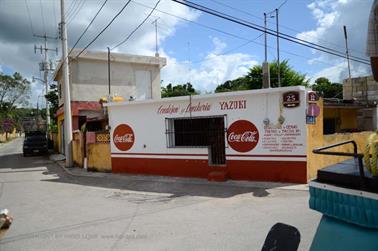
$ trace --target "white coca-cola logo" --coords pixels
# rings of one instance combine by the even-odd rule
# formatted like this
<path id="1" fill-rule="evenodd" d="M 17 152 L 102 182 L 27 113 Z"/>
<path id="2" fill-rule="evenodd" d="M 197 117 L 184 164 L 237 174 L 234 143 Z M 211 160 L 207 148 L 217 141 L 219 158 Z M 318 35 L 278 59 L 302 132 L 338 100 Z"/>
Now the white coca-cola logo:
<path id="1" fill-rule="evenodd" d="M 119 136 L 121 135 L 116 134 L 114 137 L 114 142 L 117 143 L 132 143 L 134 141 L 133 138 L 133 134 L 126 134 Z"/>
<path id="2" fill-rule="evenodd" d="M 236 134 L 235 132 L 231 132 L 228 136 L 228 141 L 231 142 L 257 142 L 256 137 L 257 131 L 245 131 L 244 133 L 240 134 Z"/>

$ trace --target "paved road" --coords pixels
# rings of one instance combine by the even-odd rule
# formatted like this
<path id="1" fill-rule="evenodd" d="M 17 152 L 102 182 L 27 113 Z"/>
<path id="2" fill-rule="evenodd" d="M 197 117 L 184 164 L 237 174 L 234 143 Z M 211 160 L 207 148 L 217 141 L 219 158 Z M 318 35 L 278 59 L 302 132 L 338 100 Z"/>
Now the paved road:
<path id="1" fill-rule="evenodd" d="M 279 187 L 266 189 L 253 187 L 253 183 L 249 186 L 225 185 L 187 180 L 181 183 L 179 178 L 173 182 L 165 182 L 160 179 L 152 177 L 144 179 L 101 177 L 78 177 L 70 175 L 46 157 L 23 157 L 21 153 L 21 139 L 0 146 L 0 208 L 8 208 L 16 220 L 0 243 L 0 250 L 199 250 L 260 250 L 270 227 L 277 222 L 287 223 L 297 227 L 301 233 L 300 250 L 308 250 L 321 216 L 308 208 L 308 192 L 283 189 Z"/>

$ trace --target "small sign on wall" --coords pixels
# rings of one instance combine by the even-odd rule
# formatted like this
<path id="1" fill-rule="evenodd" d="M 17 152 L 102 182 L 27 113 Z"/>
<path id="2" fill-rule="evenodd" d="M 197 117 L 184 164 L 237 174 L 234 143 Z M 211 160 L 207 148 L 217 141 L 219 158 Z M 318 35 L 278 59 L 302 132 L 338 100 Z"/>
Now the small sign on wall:
<path id="1" fill-rule="evenodd" d="M 292 108 L 296 107 L 300 105 L 300 97 L 299 92 L 295 91 L 293 91 L 289 92 L 283 93 L 283 106 L 287 108 Z"/>
<path id="2" fill-rule="evenodd" d="M 317 104 L 313 103 L 309 103 L 308 106 L 307 110 L 307 114 L 308 116 L 312 116 L 316 117 L 320 115 L 320 108 Z"/>
<path id="3" fill-rule="evenodd" d="M 316 117 L 314 116 L 306 116 L 306 124 L 316 124 Z"/>
<path id="4" fill-rule="evenodd" d="M 313 92 L 308 92 L 308 101 L 309 103 L 318 101 L 319 99 L 319 97 L 317 93 L 312 91 Z"/>

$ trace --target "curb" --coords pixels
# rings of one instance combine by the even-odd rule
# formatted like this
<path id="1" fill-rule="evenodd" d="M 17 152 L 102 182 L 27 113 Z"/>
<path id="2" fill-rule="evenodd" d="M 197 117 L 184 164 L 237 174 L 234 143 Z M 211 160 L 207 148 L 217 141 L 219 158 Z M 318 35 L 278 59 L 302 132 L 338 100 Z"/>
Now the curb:
<path id="1" fill-rule="evenodd" d="M 133 175 L 123 176 L 119 174 L 109 173 L 105 173 L 102 175 L 95 175 L 91 173 L 85 174 L 78 174 L 73 172 L 67 168 L 58 160 L 52 160 L 68 174 L 75 177 L 82 177 L 99 178 L 112 179 L 133 181 L 156 182 L 173 183 L 177 183 L 197 185 L 206 185 L 222 187 L 240 187 L 262 189 L 277 189 L 281 190 L 302 191 L 308 191 L 308 184 L 296 184 L 284 183 L 270 182 L 248 181 L 230 180 L 223 182 L 211 182 L 206 179 L 194 178 L 171 177 L 159 176 L 155 176 Z"/>
<path id="2" fill-rule="evenodd" d="M 68 174 L 72 176 L 79 177 L 84 177 L 99 178 L 103 178 L 107 176 L 98 176 L 90 174 L 78 174 L 73 172 L 64 166 L 65 165 L 60 162 L 62 161 L 55 160 L 51 160 L 53 161 L 60 167 Z"/>

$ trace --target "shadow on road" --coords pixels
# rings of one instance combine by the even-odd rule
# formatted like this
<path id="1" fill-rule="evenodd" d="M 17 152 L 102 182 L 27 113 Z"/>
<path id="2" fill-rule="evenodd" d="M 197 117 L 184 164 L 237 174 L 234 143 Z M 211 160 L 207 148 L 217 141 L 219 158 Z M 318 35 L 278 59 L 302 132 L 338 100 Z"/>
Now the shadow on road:
<path id="1" fill-rule="evenodd" d="M 240 186 L 233 184 L 229 184 L 209 182 L 205 180 L 201 181 L 197 180 L 193 182 L 189 179 L 172 177 L 146 176 L 117 175 L 108 174 L 103 177 L 83 177 L 73 176 L 67 173 L 53 161 L 48 160 L 47 156 L 41 156 L 25 157 L 20 153 L 5 155 L 0 156 L 0 173 L 32 172 L 41 171 L 43 175 L 52 175 L 54 178 L 49 177 L 41 180 L 47 182 L 54 182 L 87 186 L 115 189 L 123 190 L 126 192 L 134 191 L 143 192 L 148 192 L 170 194 L 170 198 L 185 196 L 197 196 L 221 198 L 226 198 L 241 194 L 251 193 L 252 196 L 259 197 L 266 197 L 270 193 L 265 189 L 282 186 L 282 184 L 269 183 L 269 187 L 260 187 Z M 42 169 L 24 170 L 30 168 L 36 168 L 41 167 Z M 12 169 L 10 170 L 1 170 L 4 168 Z"/>
<path id="2" fill-rule="evenodd" d="M 197 196 L 223 198 L 231 197 L 237 195 L 251 193 L 252 196 L 259 197 L 265 197 L 270 194 L 266 189 L 280 186 L 283 184 L 271 185 L 266 188 L 238 186 L 234 184 L 229 184 L 209 182 L 205 180 L 198 182 L 191 182 L 190 179 L 170 177 L 166 177 L 162 178 L 158 176 L 139 176 L 117 175 L 108 175 L 105 177 L 79 177 L 68 174 L 59 167 L 55 165 L 48 165 L 48 171 L 43 174 L 54 174 L 59 178 L 53 179 L 46 179 L 45 182 L 55 182 L 80 185 L 123 190 L 128 191 L 148 192 L 170 194 L 170 197 L 193 196 Z"/>
<path id="3" fill-rule="evenodd" d="M 30 168 L 43 167 L 47 165 L 45 164 L 51 163 L 53 162 L 49 161 L 47 156 L 33 156 L 25 157 L 20 153 L 12 153 L 14 154 L 0 155 L 0 171 L 5 168 L 9 169 L 19 169 Z"/>

